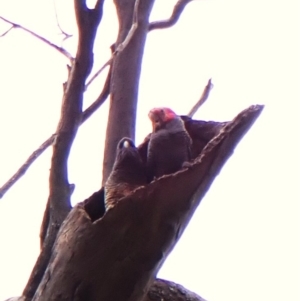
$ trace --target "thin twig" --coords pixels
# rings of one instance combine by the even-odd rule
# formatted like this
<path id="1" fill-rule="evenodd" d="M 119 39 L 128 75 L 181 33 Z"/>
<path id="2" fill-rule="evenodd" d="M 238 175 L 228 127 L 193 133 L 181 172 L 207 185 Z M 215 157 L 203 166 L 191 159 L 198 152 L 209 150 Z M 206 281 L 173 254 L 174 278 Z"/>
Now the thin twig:
<path id="1" fill-rule="evenodd" d="M 149 31 L 156 29 L 162 29 L 167 28 L 172 26 L 178 21 L 181 14 L 187 4 L 194 0 L 179 0 L 174 7 L 171 17 L 168 19 L 167 20 L 155 21 L 149 24 Z"/>
<path id="2" fill-rule="evenodd" d="M 81 124 L 85 122 L 100 106 L 104 103 L 109 94 L 110 90 L 111 71 L 112 68 L 110 67 L 105 83 L 103 88 L 102 91 L 98 97 L 83 113 Z"/>
<path id="3" fill-rule="evenodd" d="M 41 144 L 39 148 L 33 152 L 25 162 L 18 170 L 0 189 L 0 200 L 4 196 L 7 191 L 23 176 L 32 164 L 48 147 L 52 145 L 55 140 L 56 134 L 51 135 L 45 142 Z M 83 113 L 81 124 L 85 122 L 105 101 L 109 94 L 110 81 L 111 73 L 111 68 L 108 74 L 107 78 L 102 91 L 99 96 Z"/>
<path id="4" fill-rule="evenodd" d="M 45 38 L 26 28 L 16 23 L 12 22 L 1 16 L 0 15 L 0 19 L 9 24 L 12 25 L 13 28 L 19 28 L 32 35 L 38 39 L 45 43 L 49 46 L 53 48 L 62 54 L 70 60 L 73 61 L 74 58 L 72 56 L 68 51 L 63 48 L 56 45 L 51 42 Z M 7 33 L 6 31 L 5 35 Z"/>
<path id="5" fill-rule="evenodd" d="M 204 103 L 208 98 L 211 90 L 213 87 L 213 83 L 212 85 L 211 79 L 209 79 L 206 86 L 203 91 L 201 96 L 197 103 L 196 103 L 190 111 L 187 116 L 189 116 L 191 119 L 193 116 L 197 111 Z"/>
<path id="6" fill-rule="evenodd" d="M 0 37 L 3 37 L 8 33 L 15 27 L 13 26 L 12 25 L 9 29 L 2 34 L 1 33 Z"/>
<path id="7" fill-rule="evenodd" d="M 56 135 L 54 134 L 49 138 L 44 142 L 44 143 L 40 145 L 40 147 L 31 154 L 25 162 L 11 178 L 0 188 L 0 198 L 2 198 L 7 191 L 22 177 L 34 161 L 52 144 L 55 140 Z"/>
<path id="8" fill-rule="evenodd" d="M 74 35 L 69 34 L 64 31 L 60 25 L 58 18 L 58 16 L 56 6 L 56 0 L 53 0 L 53 3 L 55 15 L 57 26 L 61 32 L 62 35 L 64 35 L 63 41 L 64 41 L 73 36 Z"/>
<path id="9" fill-rule="evenodd" d="M 85 86 L 85 90 L 87 90 L 88 87 L 100 74 L 107 66 L 111 65 L 112 60 L 112 56 L 96 73 L 89 79 Z"/>

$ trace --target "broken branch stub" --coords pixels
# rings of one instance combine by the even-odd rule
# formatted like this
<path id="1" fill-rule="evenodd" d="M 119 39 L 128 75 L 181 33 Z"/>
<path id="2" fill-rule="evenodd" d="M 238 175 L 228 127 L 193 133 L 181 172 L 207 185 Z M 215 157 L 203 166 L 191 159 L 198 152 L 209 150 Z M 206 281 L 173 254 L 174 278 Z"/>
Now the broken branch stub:
<path id="1" fill-rule="evenodd" d="M 89 214 L 93 208 L 90 203 L 103 201 L 103 195 L 100 191 L 84 202 L 74 207 L 61 227 L 57 240 L 54 246 L 52 257 L 43 279 L 33 299 L 41 301 L 64 300 L 78 300 L 135 301 L 142 300 L 151 285 L 156 274 L 168 255 L 175 245 L 203 197 L 240 140 L 262 111 L 263 106 L 257 105 L 250 107 L 242 112 L 230 122 L 219 124 L 220 128 L 212 139 L 205 145 L 200 154 L 193 162 L 191 166 L 171 175 L 164 176 L 143 187 L 138 188 L 131 195 L 121 199 L 119 203 L 102 216 L 103 211 L 99 210 L 99 217 L 93 216 L 93 223 Z"/>

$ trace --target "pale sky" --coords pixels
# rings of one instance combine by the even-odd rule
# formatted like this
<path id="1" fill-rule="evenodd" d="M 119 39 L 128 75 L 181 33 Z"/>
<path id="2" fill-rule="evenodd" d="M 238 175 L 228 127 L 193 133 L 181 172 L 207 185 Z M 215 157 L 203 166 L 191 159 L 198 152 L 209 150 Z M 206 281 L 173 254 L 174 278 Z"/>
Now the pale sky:
<path id="1" fill-rule="evenodd" d="M 147 114 L 152 107 L 169 106 L 179 114 L 186 114 L 200 95 L 208 79 L 212 77 L 214 87 L 208 101 L 194 117 L 199 119 L 222 121 L 229 120 L 250 104 L 262 104 L 266 106 L 262 114 L 242 141 L 213 184 L 197 210 L 184 234 L 160 271 L 158 276 L 181 284 L 210 301 L 300 301 L 299 186 L 299 86 L 300 74 L 299 15 L 300 9 L 298 1 L 196 0 L 188 5 L 177 25 L 170 29 L 150 32 L 147 40 L 140 84 L 136 141 L 138 145 L 151 130 Z M 66 79 L 66 58 L 25 32 L 15 29 L 0 40 L 0 103 L 1 107 L 0 130 L 1 139 L 0 174 L 0 186 L 6 181 L 38 146 L 54 132 L 59 117 L 62 94 L 62 84 Z M 0 201 L 0 301 L 21 294 L 39 252 L 39 230 L 48 194 L 48 181 L 51 153 L 51 148 L 35 162 L 27 173 Z M 73 204 L 83 200 L 99 189 L 102 174 L 101 167 L 108 102 L 80 128 L 69 159 L 70 182 L 76 185 L 72 200 Z M 75 37 L 63 42 L 56 23 L 52 0 L 0 0 L 0 15 L 28 27 L 74 54 L 76 42 L 76 29 L 71 0 L 57 1 L 58 18 L 63 29 Z M 106 1 L 103 21 L 100 26 L 95 47 L 95 71 L 110 57 L 109 46 L 116 40 L 117 24 L 112 1 Z M 168 18 L 175 1 L 156 0 L 151 20 Z M 105 76 L 104 72 L 86 93 L 84 107 L 88 106 L 97 97 Z M 0 34 L 10 27 L 0 21 Z"/>

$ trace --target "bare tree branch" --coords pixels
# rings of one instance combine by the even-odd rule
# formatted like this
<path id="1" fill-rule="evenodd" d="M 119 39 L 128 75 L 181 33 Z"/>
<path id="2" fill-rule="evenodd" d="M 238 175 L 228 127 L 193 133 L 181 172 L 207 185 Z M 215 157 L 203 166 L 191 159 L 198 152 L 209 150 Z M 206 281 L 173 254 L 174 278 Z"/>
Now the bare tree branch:
<path id="1" fill-rule="evenodd" d="M 106 67 L 112 63 L 113 56 L 117 53 L 123 51 L 124 49 L 128 44 L 132 38 L 137 28 L 138 24 L 138 9 L 139 1 L 141 0 L 136 0 L 135 3 L 134 8 L 133 21 L 130 29 L 127 35 L 123 41 L 118 46 L 114 51 L 113 49 L 113 53 L 110 59 L 108 59 L 106 63 L 90 78 L 86 85 L 86 88 L 93 82 Z M 149 24 L 149 26 L 148 30 L 150 31 L 154 29 L 159 29 L 169 27 L 175 24 L 178 20 L 181 14 L 187 3 L 188 3 L 194 0 L 179 0 L 177 4 L 175 6 L 171 17 L 167 20 L 161 21 L 157 21 Z M 112 48 L 116 48 L 114 44 Z M 159 27 L 162 25 L 164 27 Z"/>
<path id="2" fill-rule="evenodd" d="M 55 134 L 54 134 L 46 140 L 37 150 L 36 149 L 19 169 L 0 189 L 0 198 L 2 198 L 7 191 L 22 177 L 34 161 L 52 144 L 54 140 Z M 111 64 L 114 54 L 123 51 L 128 44 L 134 33 L 137 27 L 138 13 L 138 8 L 139 0 L 136 0 L 134 7 L 133 23 L 129 32 L 126 37 L 120 45 L 123 45 L 120 47 L 118 46 L 111 58 L 93 75 L 85 85 L 85 89 L 92 83 L 107 66 Z M 105 101 L 109 94 L 109 86 L 111 74 L 111 70 L 110 70 L 106 80 L 105 84 L 101 93 L 97 99 L 83 113 L 83 118 L 81 124 L 87 120 Z M 200 99 L 189 112 L 188 116 L 192 117 L 202 104 L 208 99 L 209 93 L 213 86 L 210 79 L 204 90 Z M 174 15 L 174 11 L 178 12 L 178 7 L 181 8 L 181 13 L 184 7 L 180 7 L 184 4 L 179 5 L 179 2 L 185 2 L 185 5 L 192 0 L 188 1 L 180 1 L 175 5 L 174 10 L 172 16 Z M 81 4 L 81 9 L 87 9 L 84 0 Z M 20 26 L 12 22 L 12 26 L 5 34 L 9 31 L 15 27 Z M 22 26 L 19 27 L 23 28 Z"/>
<path id="3" fill-rule="evenodd" d="M 0 200 L 4 196 L 7 191 L 23 176 L 29 168 L 34 162 L 48 147 L 52 145 L 55 140 L 56 134 L 54 134 L 43 142 L 38 149 L 35 150 L 22 165 L 18 170 L 0 189 Z M 111 75 L 111 68 L 108 74 L 102 91 L 98 97 L 83 113 L 81 123 L 80 125 L 86 121 L 106 100 L 109 94 L 110 81 Z"/>
<path id="4" fill-rule="evenodd" d="M 138 26 L 138 14 L 139 0 L 135 0 L 133 14 L 133 18 L 131 27 L 128 33 L 122 42 L 118 44 L 116 51 L 117 52 L 124 50 L 124 49 L 128 44 L 132 38 Z"/>
<path id="5" fill-rule="evenodd" d="M 97 1 L 94 7 L 94 11 L 98 14 L 101 13 L 102 15 L 102 9 L 104 1 L 105 0 L 97 0 Z"/>
<path id="6" fill-rule="evenodd" d="M 7 191 L 22 177 L 34 161 L 53 143 L 55 134 L 49 138 L 35 151 L 33 153 L 19 169 L 0 189 L 0 198 L 2 198 Z M 109 94 L 109 89 L 111 73 L 111 70 L 110 70 L 106 80 L 105 84 L 101 93 L 99 96 L 83 113 L 82 123 L 86 121 L 105 101 Z M 133 35 L 134 32 L 137 27 L 137 24 L 132 26 L 129 33 L 121 44 L 123 46 L 118 48 L 113 54 L 123 51 L 128 44 Z M 95 73 L 85 85 L 85 89 L 92 83 L 107 66 L 111 64 L 113 56 Z M 137 22 L 137 12 L 139 0 L 135 1 L 133 24 Z M 81 3 L 80 9 L 86 8 L 85 3 Z"/>
<path id="7" fill-rule="evenodd" d="M 185 7 L 189 2 L 194 1 L 192 0 L 179 0 L 174 7 L 171 17 L 168 19 L 167 20 L 155 21 L 149 24 L 149 31 L 156 29 L 162 29 L 170 27 L 174 25 L 179 19 L 179 18 Z"/>
<path id="8" fill-rule="evenodd" d="M 86 121 L 99 107 L 103 104 L 109 95 L 110 90 L 111 74 L 111 68 L 110 68 L 103 88 L 102 91 L 98 97 L 83 113 L 82 119 L 82 123 Z"/>
<path id="9" fill-rule="evenodd" d="M 15 26 L 11 26 L 9 29 L 2 34 L 1 33 L 0 37 L 3 37 L 11 31 L 14 27 Z"/>
<path id="10" fill-rule="evenodd" d="M 124 50 L 132 38 L 138 26 L 138 9 L 139 1 L 141 0 L 136 0 L 135 3 L 134 8 L 133 19 L 131 27 L 127 35 L 124 40 L 120 43 L 116 49 L 114 44 L 112 47 L 113 52 L 110 59 L 92 76 L 86 84 L 86 88 L 93 82 L 108 65 L 111 65 L 114 55 Z"/>
<path id="11" fill-rule="evenodd" d="M 53 3 L 55 15 L 57 26 L 59 29 L 62 35 L 64 35 L 63 41 L 68 39 L 69 38 L 73 36 L 74 35 L 69 34 L 64 31 L 60 25 L 58 18 L 58 16 L 56 6 L 56 0 L 53 0 Z"/>
<path id="12" fill-rule="evenodd" d="M 8 20 L 5 18 L 1 16 L 0 15 L 0 19 L 9 24 L 12 25 L 12 28 L 5 33 L 5 34 L 13 28 L 19 28 L 28 33 L 32 35 L 41 41 L 45 43 L 56 50 L 62 54 L 70 60 L 73 61 L 73 58 L 71 54 L 66 50 L 65 49 L 54 44 L 48 40 L 25 27 L 13 22 Z"/>
<path id="13" fill-rule="evenodd" d="M 85 82 L 92 69 L 93 63 L 93 50 L 96 33 L 102 17 L 103 5 L 104 0 L 97 3 L 97 8 L 93 9 L 88 9 L 84 0 L 75 0 L 74 3 L 79 36 L 76 57 L 72 65 L 70 74 L 67 83 L 65 87 L 61 111 L 61 115 L 56 132 L 57 137 L 53 146 L 53 152 L 49 180 L 49 196 L 42 225 L 41 233 L 46 233 L 40 237 L 45 239 L 41 242 L 42 250 L 37 260 L 23 293 L 27 300 L 31 300 L 35 293 L 46 270 L 51 254 L 53 245 L 61 225 L 71 209 L 70 197 L 75 185 L 70 185 L 68 179 L 68 159 L 71 148 L 79 127 L 82 121 L 82 112 L 83 94 L 85 90 Z"/>
<path id="14" fill-rule="evenodd" d="M 134 12 L 133 21 L 132 25 L 128 33 L 123 42 L 118 45 L 117 49 L 113 49 L 115 48 L 113 44 L 112 48 L 113 52 L 110 59 L 108 59 L 106 63 L 90 78 L 86 84 L 86 88 L 96 79 L 107 66 L 111 65 L 114 55 L 124 50 L 132 38 L 136 29 L 137 29 L 138 23 L 137 24 L 138 12 L 138 8 L 139 0 L 136 0 L 134 8 Z"/>
<path id="15" fill-rule="evenodd" d="M 98 77 L 107 66 L 111 65 L 113 57 L 113 56 L 92 76 L 91 77 L 87 82 L 85 86 L 85 90 L 87 90 L 88 86 Z"/>
<path id="16" fill-rule="evenodd" d="M 203 91 L 201 96 L 197 103 L 196 103 L 190 111 L 187 116 L 189 116 L 191 119 L 193 116 L 197 111 L 205 102 L 208 98 L 211 90 L 213 87 L 213 83 L 212 85 L 211 79 L 209 79 L 207 84 Z"/>
<path id="17" fill-rule="evenodd" d="M 25 162 L 11 178 L 0 188 L 0 198 L 2 198 L 7 191 L 22 177 L 31 165 L 55 140 L 55 134 L 52 135 L 52 136 L 48 138 L 45 142 L 41 144 L 39 148 L 34 151 L 28 158 Z"/>
<path id="18" fill-rule="evenodd" d="M 21 167 L 18 170 L 0 189 L 0 198 L 2 198 L 7 191 L 22 177 L 36 159 L 52 144 L 54 140 L 56 135 L 54 134 L 46 140 L 38 149 L 34 151 Z M 105 101 L 109 94 L 109 89 L 111 77 L 111 67 L 108 74 L 102 91 L 98 97 L 83 113 L 82 117 L 81 124 L 85 122 Z M 187 116 L 192 117 L 200 107 L 208 98 L 210 91 L 213 87 L 211 80 L 210 78 L 198 102 L 192 108 Z M 96 77 L 96 73 L 89 81 L 86 85 L 87 87 Z M 99 73 L 108 65 L 109 61 L 98 71 Z"/>

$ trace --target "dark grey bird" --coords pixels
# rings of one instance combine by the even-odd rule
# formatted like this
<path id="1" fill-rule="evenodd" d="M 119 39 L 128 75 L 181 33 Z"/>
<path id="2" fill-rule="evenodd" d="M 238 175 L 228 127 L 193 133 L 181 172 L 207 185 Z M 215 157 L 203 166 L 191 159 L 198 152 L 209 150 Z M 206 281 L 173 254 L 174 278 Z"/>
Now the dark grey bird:
<path id="1" fill-rule="evenodd" d="M 111 172 L 104 186 L 105 188 L 105 206 L 107 210 L 115 206 L 122 197 L 129 195 L 132 191 L 141 186 L 145 185 L 147 182 L 146 167 L 140 155 L 138 150 L 135 146 L 134 142 L 129 138 L 122 138 L 119 142 L 117 148 L 115 161 Z"/>
<path id="2" fill-rule="evenodd" d="M 185 128 L 183 120 L 174 112 L 168 108 L 155 108 L 150 111 L 148 115 L 151 121 L 152 121 L 153 131 L 150 137 L 147 156 L 147 168 L 148 182 L 158 177 L 176 172 L 182 168 L 184 163 L 189 161 L 191 158 L 191 149 L 192 141 L 188 133 Z"/>

